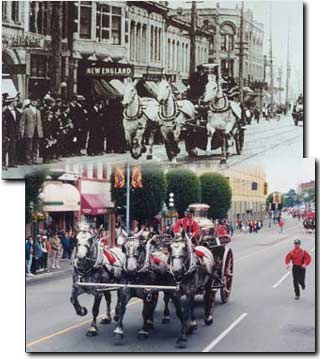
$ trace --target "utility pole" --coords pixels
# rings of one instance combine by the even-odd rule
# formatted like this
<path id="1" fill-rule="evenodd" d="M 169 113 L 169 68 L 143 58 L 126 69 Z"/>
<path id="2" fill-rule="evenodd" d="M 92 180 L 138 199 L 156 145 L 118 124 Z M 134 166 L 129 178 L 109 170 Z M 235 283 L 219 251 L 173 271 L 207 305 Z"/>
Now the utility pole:
<path id="1" fill-rule="evenodd" d="M 287 50 L 287 60 L 286 79 L 286 84 L 285 103 L 286 107 L 288 110 L 289 100 L 289 95 L 290 77 L 291 73 L 290 56 L 290 22 L 289 24 L 288 31 Z"/>
<path id="2" fill-rule="evenodd" d="M 244 27 L 244 1 L 241 1 L 241 5 L 240 24 L 240 32 L 239 51 L 239 82 L 240 100 L 240 104 L 243 104 L 244 99 L 243 88 L 243 60 L 245 55 L 244 52 L 244 43 L 243 39 Z"/>
<path id="3" fill-rule="evenodd" d="M 218 66 L 218 70 L 217 77 L 218 75 L 218 80 L 219 82 L 221 71 L 220 66 L 221 68 L 220 57 L 221 42 L 220 35 L 220 20 L 219 15 L 220 17 L 220 7 L 219 3 L 217 3 L 216 8 L 216 12 L 215 23 L 216 27 L 215 38 L 215 51 L 216 63 Z"/>
<path id="4" fill-rule="evenodd" d="M 270 78 L 271 96 L 271 108 L 273 108 L 274 100 L 274 85 L 273 68 L 273 61 L 272 42 L 272 4 L 270 0 Z"/>
<path id="5" fill-rule="evenodd" d="M 196 38 L 197 18 L 197 3 L 196 1 L 192 1 L 191 15 L 191 19 L 190 40 L 190 66 L 189 70 L 190 76 L 195 72 L 196 68 Z"/>

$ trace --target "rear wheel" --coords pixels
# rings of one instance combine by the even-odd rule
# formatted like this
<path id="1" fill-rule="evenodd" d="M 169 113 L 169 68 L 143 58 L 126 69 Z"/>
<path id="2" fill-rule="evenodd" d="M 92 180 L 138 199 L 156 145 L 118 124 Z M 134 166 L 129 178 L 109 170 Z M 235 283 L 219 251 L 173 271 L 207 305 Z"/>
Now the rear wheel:
<path id="1" fill-rule="evenodd" d="M 220 294 L 221 300 L 223 304 L 228 302 L 230 296 L 232 284 L 233 276 L 233 254 L 231 248 L 226 249 L 224 256 L 222 270 L 222 278 L 224 285 L 224 287 L 220 289 Z"/>

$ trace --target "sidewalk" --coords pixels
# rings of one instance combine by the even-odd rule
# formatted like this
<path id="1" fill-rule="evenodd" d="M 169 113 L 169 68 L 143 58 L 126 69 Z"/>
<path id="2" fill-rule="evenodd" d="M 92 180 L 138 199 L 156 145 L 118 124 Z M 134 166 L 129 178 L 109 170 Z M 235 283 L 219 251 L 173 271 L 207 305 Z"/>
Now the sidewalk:
<path id="1" fill-rule="evenodd" d="M 51 269 L 50 272 L 46 272 L 46 271 L 35 274 L 34 275 L 33 277 L 26 277 L 26 285 L 29 281 L 30 282 L 38 281 L 38 280 L 50 278 L 58 276 L 58 275 L 64 273 L 71 272 L 73 271 L 73 267 L 71 264 L 70 260 L 65 260 L 61 261 L 61 259 L 59 265 L 60 265 L 60 269 Z"/>

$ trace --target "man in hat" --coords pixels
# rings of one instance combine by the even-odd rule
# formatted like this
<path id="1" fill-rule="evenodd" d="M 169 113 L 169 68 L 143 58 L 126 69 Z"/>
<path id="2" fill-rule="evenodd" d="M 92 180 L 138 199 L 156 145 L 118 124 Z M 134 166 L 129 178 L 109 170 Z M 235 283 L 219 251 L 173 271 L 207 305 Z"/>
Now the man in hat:
<path id="1" fill-rule="evenodd" d="M 7 96 L 4 101 L 7 108 L 2 112 L 3 138 L 3 152 L 2 154 L 3 168 L 6 169 L 6 159 L 8 153 L 8 167 L 17 167 L 15 163 L 16 151 L 16 145 L 18 138 L 18 127 L 20 120 L 20 113 L 16 110 L 17 98 Z"/>
<path id="2" fill-rule="evenodd" d="M 290 262 L 292 262 L 292 266 L 293 282 L 295 294 L 295 299 L 299 301 L 300 293 L 299 284 L 304 291 L 305 287 L 305 282 L 306 266 L 310 265 L 311 259 L 311 255 L 305 250 L 301 249 L 301 241 L 297 238 L 294 242 L 294 248 L 286 255 L 285 259 L 285 263 L 288 270 L 290 267 Z"/>
<path id="3" fill-rule="evenodd" d="M 190 235 L 195 239 L 197 239 L 199 235 L 199 226 L 197 222 L 193 219 L 192 212 L 188 208 L 184 213 L 185 216 L 177 221 L 175 226 L 173 230 L 175 232 L 173 233 L 178 233 L 182 230 L 186 233 Z"/>
<path id="4" fill-rule="evenodd" d="M 25 139 L 25 151 L 26 161 L 29 165 L 33 163 L 37 165 L 37 157 L 39 146 L 39 140 L 43 139 L 43 131 L 41 114 L 38 108 L 38 102 L 36 97 L 31 97 L 30 101 L 30 105 L 23 111 L 20 123 L 20 133 L 21 137 Z"/>
<path id="5" fill-rule="evenodd" d="M 86 147 L 86 143 L 88 127 L 88 112 L 84 105 L 85 101 L 85 97 L 81 95 L 74 95 L 72 101 L 70 105 L 70 115 L 73 125 L 74 135 L 73 139 L 74 145 L 75 150 L 74 151 L 76 155 L 81 155 L 81 149 L 84 149 Z"/>

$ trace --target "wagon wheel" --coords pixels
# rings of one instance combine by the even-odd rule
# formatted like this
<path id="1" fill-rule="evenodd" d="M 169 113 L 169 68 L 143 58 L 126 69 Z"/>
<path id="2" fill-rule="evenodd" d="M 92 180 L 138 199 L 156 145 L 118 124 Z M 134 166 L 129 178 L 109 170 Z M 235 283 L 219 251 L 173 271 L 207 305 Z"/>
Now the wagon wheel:
<path id="1" fill-rule="evenodd" d="M 225 253 L 222 268 L 222 279 L 224 284 L 224 288 L 220 288 L 220 294 L 221 300 L 223 304 L 228 302 L 230 296 L 232 284 L 233 274 L 233 254 L 231 249 L 229 247 Z"/>
<path id="2" fill-rule="evenodd" d="M 243 150 L 244 140 L 244 130 L 242 129 L 240 129 L 237 133 L 235 137 L 236 150 L 237 154 L 237 155 L 241 155 Z"/>

